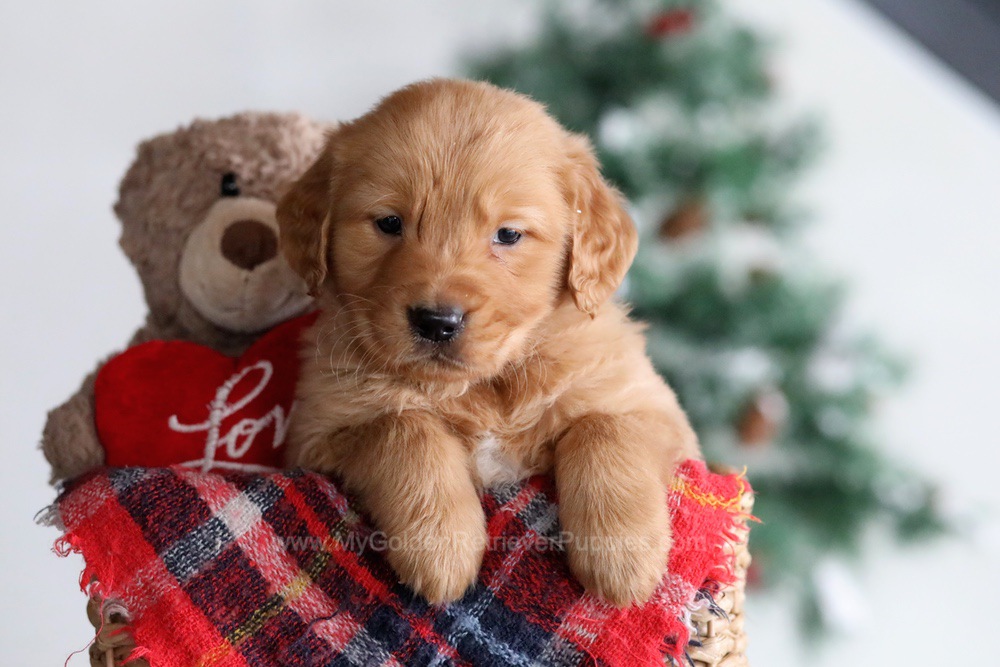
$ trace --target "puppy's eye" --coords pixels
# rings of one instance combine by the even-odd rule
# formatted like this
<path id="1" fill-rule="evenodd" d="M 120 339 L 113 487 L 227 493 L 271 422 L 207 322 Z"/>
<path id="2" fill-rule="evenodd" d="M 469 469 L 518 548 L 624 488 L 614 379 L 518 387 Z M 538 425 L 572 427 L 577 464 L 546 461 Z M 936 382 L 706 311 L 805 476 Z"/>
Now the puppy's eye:
<path id="1" fill-rule="evenodd" d="M 235 197 L 240 196 L 241 192 L 237 182 L 236 174 L 232 172 L 228 172 L 222 176 L 220 188 L 220 195 L 223 197 Z"/>
<path id="2" fill-rule="evenodd" d="M 522 233 L 516 229 L 508 228 L 500 228 L 496 233 L 492 242 L 504 245 L 515 245 L 522 237 Z"/>
<path id="3" fill-rule="evenodd" d="M 375 223 L 379 230 L 388 235 L 393 235 L 398 236 L 402 234 L 402 220 L 399 216 L 391 215 L 376 219 Z"/>

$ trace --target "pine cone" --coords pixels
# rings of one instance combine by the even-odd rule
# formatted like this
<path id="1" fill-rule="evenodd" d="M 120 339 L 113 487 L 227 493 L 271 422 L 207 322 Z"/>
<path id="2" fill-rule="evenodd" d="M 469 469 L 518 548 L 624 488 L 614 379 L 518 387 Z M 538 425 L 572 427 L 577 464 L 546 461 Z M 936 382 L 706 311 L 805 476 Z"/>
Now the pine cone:
<path id="1" fill-rule="evenodd" d="M 662 240 L 674 241 L 695 235 L 703 231 L 709 220 L 707 206 L 701 198 L 693 197 L 685 200 L 662 220 L 658 229 L 658 235 Z"/>

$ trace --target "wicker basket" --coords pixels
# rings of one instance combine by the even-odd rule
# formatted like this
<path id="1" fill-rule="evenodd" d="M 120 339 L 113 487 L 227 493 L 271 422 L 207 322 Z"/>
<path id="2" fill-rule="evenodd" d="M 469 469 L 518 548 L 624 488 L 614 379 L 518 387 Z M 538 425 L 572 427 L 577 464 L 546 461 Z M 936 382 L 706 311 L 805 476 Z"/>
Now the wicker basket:
<path id="1" fill-rule="evenodd" d="M 695 667 L 745 667 L 749 664 L 745 653 L 747 642 L 744 626 L 744 607 L 746 578 L 751 559 L 748 547 L 748 529 L 740 531 L 740 539 L 731 543 L 734 554 L 734 572 L 737 578 L 733 584 L 720 590 L 715 597 L 715 603 L 718 609 L 703 608 L 691 614 L 694 627 L 692 639 L 700 643 L 700 647 L 690 646 L 688 653 Z M 753 493 L 747 493 L 742 498 L 741 507 L 743 514 L 750 517 L 753 506 Z"/>
<path id="2" fill-rule="evenodd" d="M 694 667 L 747 667 L 749 663 L 745 653 L 747 641 L 744 629 L 744 606 L 746 577 L 751 558 L 748 548 L 748 530 L 741 530 L 738 540 L 731 542 L 735 561 L 734 568 L 736 579 L 733 584 L 720 590 L 715 597 L 715 606 L 702 608 L 691 614 L 694 630 L 688 652 Z M 92 667 L 149 667 L 146 660 L 140 659 L 124 662 L 134 645 L 124 616 L 112 610 L 102 622 L 98 600 L 91 600 L 87 607 L 88 618 L 97 631 L 94 643 L 90 647 L 89 654 Z M 751 516 L 754 496 L 748 492 L 743 496 L 741 507 L 744 515 Z"/>
<path id="3" fill-rule="evenodd" d="M 96 598 L 91 598 L 87 605 L 87 616 L 96 631 L 94 642 L 88 647 L 91 667 L 150 667 L 146 659 L 138 659 L 125 662 L 135 645 L 125 618 L 120 612 L 106 611 L 106 617 L 102 620 L 100 611 L 101 601 Z"/>

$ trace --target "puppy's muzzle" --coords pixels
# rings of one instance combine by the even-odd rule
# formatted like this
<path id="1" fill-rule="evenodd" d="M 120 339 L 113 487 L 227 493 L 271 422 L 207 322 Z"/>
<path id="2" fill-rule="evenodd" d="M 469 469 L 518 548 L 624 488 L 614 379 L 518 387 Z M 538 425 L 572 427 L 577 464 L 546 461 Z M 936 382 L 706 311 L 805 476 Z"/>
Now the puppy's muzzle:
<path id="1" fill-rule="evenodd" d="M 434 308 L 418 307 L 409 308 L 407 314 L 411 330 L 422 339 L 436 343 L 442 343 L 450 341 L 457 337 L 464 327 L 464 311 L 452 306 L 442 306 Z"/>
<path id="2" fill-rule="evenodd" d="M 224 257 L 231 263 L 240 268 L 249 271 L 273 258 L 277 255 L 277 238 L 274 232 L 266 225 L 259 221 L 251 219 L 242 219 L 229 224 L 222 236 L 220 249 Z"/>

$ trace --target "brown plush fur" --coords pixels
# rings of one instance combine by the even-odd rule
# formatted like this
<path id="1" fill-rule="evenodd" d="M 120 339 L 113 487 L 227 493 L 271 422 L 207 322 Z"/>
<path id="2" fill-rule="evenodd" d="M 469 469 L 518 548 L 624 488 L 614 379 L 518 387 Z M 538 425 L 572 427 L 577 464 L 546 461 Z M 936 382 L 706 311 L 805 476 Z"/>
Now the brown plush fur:
<path id="1" fill-rule="evenodd" d="M 145 324 L 133 336 L 129 346 L 152 340 L 186 340 L 209 346 L 225 354 L 239 355 L 274 323 L 308 307 L 306 287 L 280 255 L 246 271 L 224 258 L 216 237 L 228 223 L 251 217 L 278 232 L 273 212 L 276 200 L 319 154 L 327 127 L 296 114 L 244 113 L 217 120 L 198 120 L 190 125 L 143 142 L 120 187 L 119 198 L 114 209 L 122 225 L 120 244 L 140 275 L 149 309 Z M 103 463 L 104 455 L 94 424 L 93 372 L 74 396 L 49 414 L 42 440 L 42 450 L 52 467 L 52 480 L 68 479 Z M 201 309 L 194 305 L 182 289 L 179 271 L 184 258 L 195 258 Z M 220 179 L 231 171 L 240 190 L 239 197 L 220 197 Z M 216 313 L 239 312 L 235 324 L 221 320 Z M 213 232 L 196 237 L 192 234 L 199 229 Z"/>
<path id="2" fill-rule="evenodd" d="M 676 462 L 699 454 L 696 439 L 674 396 L 646 359 L 642 331 L 611 298 L 636 253 L 636 233 L 619 196 L 601 177 L 587 140 L 564 131 L 537 103 L 483 83 L 435 80 L 409 86 L 383 100 L 374 110 L 331 135 L 322 155 L 278 205 L 283 249 L 292 266 L 318 291 L 322 314 L 308 342 L 292 435 L 291 463 L 339 474 L 390 540 L 388 558 L 403 580 L 435 603 L 459 598 L 477 575 L 487 534 L 476 486 L 554 470 L 559 491 L 561 526 L 573 536 L 567 550 L 572 570 L 589 589 L 620 605 L 647 599 L 663 575 L 670 538 L 665 496 Z M 409 332 L 407 307 L 452 304 L 465 311 L 464 331 L 447 345 L 429 345 Z M 403 219 L 402 236 L 383 234 L 372 221 L 391 214 Z M 493 241 L 499 227 L 517 228 L 524 236 L 509 247 Z"/>

